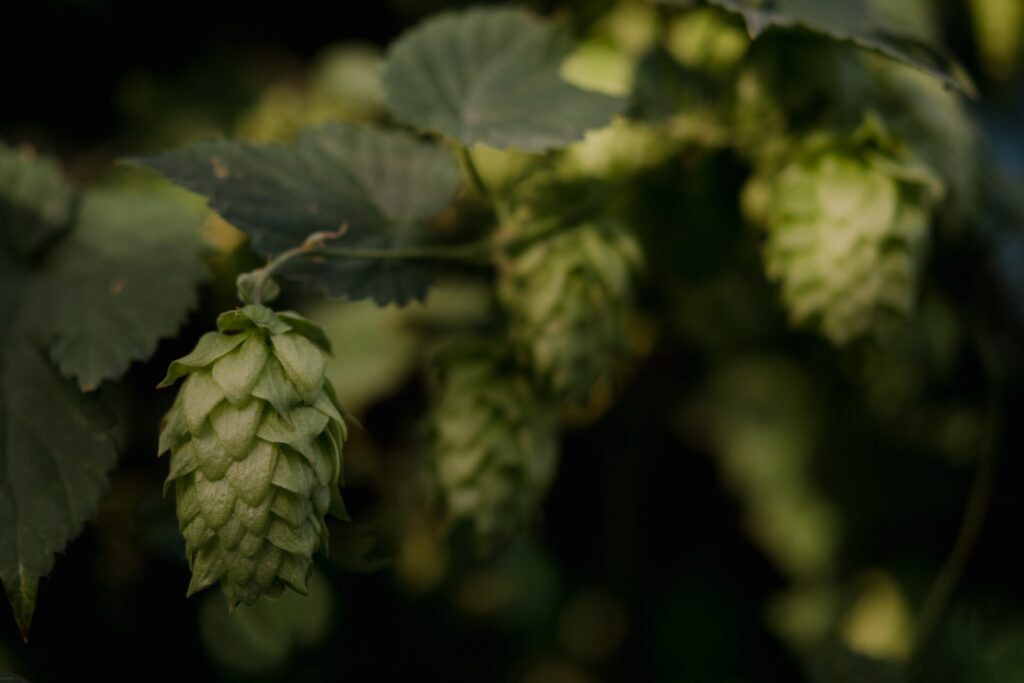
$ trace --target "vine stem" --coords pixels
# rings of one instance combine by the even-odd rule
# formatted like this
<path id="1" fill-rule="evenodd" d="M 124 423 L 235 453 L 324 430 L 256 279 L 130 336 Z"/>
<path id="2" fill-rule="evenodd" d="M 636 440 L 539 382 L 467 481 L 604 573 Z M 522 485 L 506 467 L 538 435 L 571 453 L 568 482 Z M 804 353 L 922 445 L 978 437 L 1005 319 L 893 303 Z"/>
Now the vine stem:
<path id="1" fill-rule="evenodd" d="M 484 180 L 476 164 L 471 151 L 466 145 L 459 145 L 458 148 L 459 159 L 473 187 L 483 198 L 490 206 L 495 206 L 495 197 Z"/>
<path id="2" fill-rule="evenodd" d="M 557 223 L 544 229 L 527 234 L 504 239 L 499 236 L 490 236 L 477 241 L 456 245 L 425 246 L 401 248 L 322 247 L 312 250 L 301 250 L 296 255 L 345 259 L 390 260 L 432 260 L 462 263 L 468 265 L 486 266 L 491 264 L 499 254 L 514 254 L 536 243 L 577 226 Z"/>
<path id="3" fill-rule="evenodd" d="M 325 247 L 305 255 L 344 259 L 395 260 L 429 260 L 450 261 L 481 265 L 488 262 L 494 250 L 494 241 L 489 238 L 460 245 L 442 246 L 426 246 L 402 248 Z"/>
<path id="4" fill-rule="evenodd" d="M 989 509 L 995 484 L 998 454 L 998 435 L 1002 421 L 1001 395 L 994 387 L 990 392 L 988 416 L 986 420 L 984 441 L 959 531 L 953 547 L 927 594 L 918 615 L 916 632 L 908 666 L 910 680 L 917 678 L 923 655 L 933 636 L 963 574 L 976 544 Z"/>
<path id="5" fill-rule="evenodd" d="M 264 266 L 245 275 L 251 283 L 251 303 L 258 305 L 262 303 L 264 289 L 274 274 L 291 261 L 303 257 L 319 259 L 357 259 L 391 261 L 402 260 L 433 260 L 459 263 L 476 266 L 487 266 L 493 264 L 498 256 L 509 254 L 515 254 L 534 244 L 576 227 L 576 220 L 559 220 L 543 228 L 527 234 L 508 237 L 495 233 L 477 241 L 454 245 L 430 245 L 390 248 L 327 246 L 332 242 L 345 234 L 348 229 L 347 223 L 337 230 L 313 233 L 300 245 L 282 252 Z M 468 148 L 460 145 L 457 150 L 465 172 L 476 191 L 501 214 L 503 207 L 497 204 L 494 195 L 483 179 Z"/>
<path id="6" fill-rule="evenodd" d="M 573 227 L 559 223 L 535 232 L 506 239 L 494 235 L 472 242 L 455 245 L 435 245 L 401 248 L 372 248 L 328 246 L 330 242 L 342 236 L 347 230 L 347 225 L 335 231 L 313 233 L 300 245 L 282 252 L 265 266 L 248 274 L 252 284 L 251 304 L 261 305 L 266 284 L 276 272 L 293 260 L 304 257 L 309 258 L 357 259 L 391 261 L 400 260 L 431 260 L 451 262 L 474 266 L 489 266 L 500 254 L 514 254 L 536 243 Z"/>
<path id="7" fill-rule="evenodd" d="M 347 223 L 334 231 L 323 231 L 310 234 L 302 244 L 281 253 L 273 259 L 264 267 L 252 272 L 254 286 L 252 297 L 252 303 L 259 306 L 262 302 L 262 296 L 265 285 L 270 278 L 287 263 L 295 259 L 324 249 L 325 244 L 344 235 L 348 229 Z"/>

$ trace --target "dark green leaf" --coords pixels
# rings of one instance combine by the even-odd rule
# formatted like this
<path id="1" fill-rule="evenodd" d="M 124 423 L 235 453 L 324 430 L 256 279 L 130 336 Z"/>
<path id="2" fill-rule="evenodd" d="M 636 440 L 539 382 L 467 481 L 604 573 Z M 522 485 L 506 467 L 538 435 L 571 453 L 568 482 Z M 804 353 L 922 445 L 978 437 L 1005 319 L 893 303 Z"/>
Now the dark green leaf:
<path id="1" fill-rule="evenodd" d="M 0 349 L 0 549 L 0 576 L 23 632 L 27 633 L 34 607 L 38 578 L 50 573 L 56 553 L 62 550 L 70 539 L 77 535 L 107 488 L 107 473 L 116 462 L 116 450 L 108 431 L 113 427 L 110 417 L 92 399 L 81 394 L 73 384 L 62 377 L 29 337 L 24 307 L 19 308 L 20 273 L 4 262 L 0 271 L 0 329 L 3 333 Z"/>
<path id="2" fill-rule="evenodd" d="M 461 185 L 458 167 L 450 154 L 440 148 L 419 142 L 407 134 L 342 125 L 328 125 L 305 132 L 294 145 L 254 145 L 230 141 L 207 142 L 156 157 L 136 160 L 139 164 L 159 172 L 179 184 L 207 197 L 211 206 L 250 237 L 255 251 L 270 255 L 298 246 L 313 232 L 347 230 L 330 245 L 349 248 L 387 249 L 421 245 L 432 241 L 424 222 L 449 204 Z M 354 299 L 372 298 L 382 304 L 422 297 L 433 278 L 433 266 L 427 262 L 372 259 L 306 259 L 299 261 L 284 274 L 306 281 L 313 289 Z"/>
<path id="3" fill-rule="evenodd" d="M 83 391 L 95 390 L 103 381 L 120 377 L 133 361 L 145 360 L 154 353 L 159 339 L 173 335 L 197 300 L 197 285 L 207 272 L 200 256 L 199 228 L 202 217 L 181 204 L 158 197 L 126 192 L 91 192 L 84 197 L 74 232 L 51 253 L 44 271 L 34 278 L 28 295 L 31 308 L 47 310 L 39 321 L 41 337 L 64 375 L 76 379 Z"/>
<path id="4" fill-rule="evenodd" d="M 398 40 L 390 50 L 384 78 L 387 102 L 398 119 L 420 129 L 439 132 L 468 146 L 480 143 L 494 147 L 539 151 L 562 147 L 580 139 L 587 130 L 603 126 L 625 106 L 623 100 L 579 89 L 563 80 L 559 70 L 571 47 L 556 27 L 512 8 L 481 8 L 449 13 L 431 19 Z"/>
<path id="5" fill-rule="evenodd" d="M 5 248 L 24 258 L 32 255 L 65 231 L 70 220 L 74 201 L 74 193 L 63 177 L 60 170 L 54 161 L 10 148 L 0 143 L 0 248 Z"/>
<path id="6" fill-rule="evenodd" d="M 756 37 L 769 28 L 802 29 L 823 35 L 835 40 L 850 43 L 900 61 L 934 76 L 950 87 L 957 88 L 971 96 L 975 96 L 975 87 L 961 67 L 942 50 L 914 36 L 908 27 L 885 20 L 873 12 L 869 0 L 706 0 L 706 2 L 742 16 L 752 37 Z M 690 6 L 693 2 L 689 0 L 658 0 L 667 4 Z"/>

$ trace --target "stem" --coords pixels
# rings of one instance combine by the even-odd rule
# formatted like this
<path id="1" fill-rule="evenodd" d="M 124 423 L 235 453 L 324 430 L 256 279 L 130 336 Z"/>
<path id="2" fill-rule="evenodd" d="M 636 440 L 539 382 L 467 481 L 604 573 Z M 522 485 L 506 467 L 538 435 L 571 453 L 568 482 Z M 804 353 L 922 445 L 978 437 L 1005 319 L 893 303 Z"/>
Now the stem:
<path id="1" fill-rule="evenodd" d="M 537 243 L 559 234 L 579 227 L 577 223 L 555 221 L 542 229 L 527 234 L 514 236 L 498 243 L 497 247 L 499 252 L 513 255 L 520 252 Z"/>
<path id="2" fill-rule="evenodd" d="M 929 590 L 919 613 L 917 630 L 909 663 L 910 681 L 916 678 L 924 651 L 933 636 L 963 574 L 977 541 L 990 505 L 994 487 L 998 452 L 997 437 L 1001 423 L 1001 396 L 994 388 L 991 392 L 984 440 L 970 494 L 966 505 L 959 532 L 951 552 Z"/>
<path id="3" fill-rule="evenodd" d="M 389 260 L 432 260 L 462 262 L 477 265 L 489 263 L 494 249 L 493 239 L 488 238 L 479 241 L 453 246 L 427 246 L 404 248 L 375 248 L 337 247 L 323 248 L 308 254 L 315 257 L 320 256 L 334 258 Z"/>
<path id="4" fill-rule="evenodd" d="M 472 153 L 468 147 L 461 145 L 459 147 L 459 158 L 464 169 L 473 187 L 484 199 L 489 204 L 495 206 L 495 199 L 493 194 L 485 182 L 477 167 L 473 158 Z"/>
<path id="5" fill-rule="evenodd" d="M 348 230 L 348 225 L 344 224 L 338 230 L 313 233 L 300 245 L 281 253 L 264 267 L 256 270 L 251 273 L 254 283 L 252 299 L 253 304 L 258 305 L 262 304 L 262 295 L 266 283 L 272 276 L 276 272 L 289 262 L 297 258 L 322 250 L 327 242 L 342 236 Z"/>
<path id="6" fill-rule="evenodd" d="M 506 239 L 502 239 L 493 235 L 476 241 L 457 245 L 435 245 L 398 248 L 328 247 L 328 243 L 347 232 L 347 224 L 337 231 L 313 233 L 300 245 L 281 253 L 265 266 L 239 277 L 248 279 L 252 283 L 251 304 L 261 305 L 265 285 L 275 273 L 288 263 L 300 257 L 378 260 L 386 261 L 403 260 L 431 260 L 452 262 L 475 266 L 490 266 L 494 261 L 496 256 L 502 254 L 514 254 L 534 244 L 567 230 L 577 227 L 576 223 L 558 220 L 535 232 Z"/>

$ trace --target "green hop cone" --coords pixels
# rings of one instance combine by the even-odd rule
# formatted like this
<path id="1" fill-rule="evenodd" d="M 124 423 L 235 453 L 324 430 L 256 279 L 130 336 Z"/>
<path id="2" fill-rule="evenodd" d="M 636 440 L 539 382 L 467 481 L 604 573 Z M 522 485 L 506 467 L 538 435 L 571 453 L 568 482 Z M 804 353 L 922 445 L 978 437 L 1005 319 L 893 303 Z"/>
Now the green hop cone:
<path id="1" fill-rule="evenodd" d="M 539 506 L 553 479 L 558 450 L 556 421 L 551 411 L 539 404 L 528 381 L 494 348 L 475 346 L 447 353 L 442 360 L 440 393 L 432 417 L 434 444 L 434 467 L 448 522 L 453 526 L 466 525 L 478 549 L 486 552 L 514 537 L 536 516 Z"/>
<path id="2" fill-rule="evenodd" d="M 325 375 L 329 343 L 319 327 L 294 313 L 275 313 L 266 307 L 251 305 L 219 316 L 218 331 L 205 334 L 190 354 L 172 363 L 161 388 L 186 378 L 164 423 L 160 439 L 159 453 L 172 452 L 166 487 L 175 486 L 178 518 L 193 575 L 189 595 L 219 581 L 232 608 L 240 602 L 252 605 L 261 595 L 278 595 L 286 587 L 305 594 L 315 549 L 327 550 L 328 530 L 324 519 L 328 511 L 344 516 L 338 485 L 342 475 L 342 446 L 348 432 L 333 390 Z"/>
<path id="3" fill-rule="evenodd" d="M 701 7 L 681 14 L 670 21 L 666 37 L 666 47 L 672 56 L 687 68 L 717 75 L 725 75 L 737 68 L 750 48 L 751 41 L 742 24 L 733 17 L 718 9 L 709 7 Z"/>
<path id="4" fill-rule="evenodd" d="M 544 393 L 569 402 L 583 401 L 599 376 L 608 371 L 615 360 L 627 354 L 624 330 L 633 295 L 632 279 L 642 264 L 642 253 L 638 242 L 617 224 L 607 222 L 585 224 L 539 242 L 512 259 L 503 271 L 499 285 L 499 295 L 511 318 L 511 334 Z"/>
<path id="5" fill-rule="evenodd" d="M 560 159 L 558 168 L 563 178 L 592 177 L 614 179 L 636 174 L 664 163 L 678 152 L 679 145 L 656 126 L 619 118 L 607 126 L 588 132 L 583 140 L 567 148 Z"/>
<path id="6" fill-rule="evenodd" d="M 757 192 L 748 192 L 748 209 L 753 205 L 767 232 L 763 253 L 768 276 L 781 284 L 783 297 L 793 323 L 815 325 L 833 342 L 841 344 L 866 335 L 884 333 L 913 310 L 934 207 L 943 194 L 943 183 L 902 144 L 887 134 L 878 120 L 870 116 L 852 135 L 845 138 L 826 133 L 812 135 L 790 153 L 780 170 L 773 168 L 752 181 Z"/>

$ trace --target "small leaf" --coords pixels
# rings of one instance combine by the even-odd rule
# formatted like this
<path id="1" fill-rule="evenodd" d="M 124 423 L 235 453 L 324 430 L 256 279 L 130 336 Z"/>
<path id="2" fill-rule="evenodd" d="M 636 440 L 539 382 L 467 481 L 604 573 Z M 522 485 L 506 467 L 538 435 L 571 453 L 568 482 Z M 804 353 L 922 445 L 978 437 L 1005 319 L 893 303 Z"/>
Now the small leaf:
<path id="1" fill-rule="evenodd" d="M 327 359 L 324 354 L 307 338 L 298 334 L 274 335 L 271 339 L 274 350 L 274 354 L 284 369 L 286 374 L 308 403 L 312 403 L 319 392 L 323 381 Z"/>
<path id="2" fill-rule="evenodd" d="M 481 8 L 443 14 L 402 36 L 390 49 L 384 79 L 387 103 L 398 119 L 417 128 L 439 132 L 467 146 L 480 143 L 493 147 L 540 151 L 563 147 L 582 138 L 585 131 L 603 126 L 625 106 L 622 99 L 583 90 L 567 83 L 560 75 L 561 64 L 572 48 L 555 26 L 513 8 Z"/>
<path id="3" fill-rule="evenodd" d="M 64 179 L 56 163 L 50 159 L 15 150 L 0 143 L 0 248 L 6 248 L 23 258 L 30 257 L 47 244 L 66 231 L 71 219 L 75 195 L 71 188 Z"/>
<path id="4" fill-rule="evenodd" d="M 387 249 L 421 245 L 434 241 L 423 223 L 449 205 L 461 184 L 458 166 L 448 152 L 400 132 L 368 129 L 349 125 L 331 124 L 306 131 L 294 145 L 253 145 L 231 141 L 207 142 L 156 157 L 138 159 L 134 162 L 160 173 L 179 184 L 208 198 L 211 207 L 249 236 L 257 253 L 273 255 L 302 244 L 311 233 L 336 231 L 346 225 L 345 233 L 328 245 L 349 248 Z M 302 280 L 313 290 L 353 299 L 372 298 L 382 304 L 421 298 L 434 278 L 433 265 L 423 261 L 312 257 L 295 261 L 280 274 Z"/>
<path id="5" fill-rule="evenodd" d="M 294 330 L 308 339 L 319 347 L 329 355 L 332 351 L 331 341 L 319 325 L 293 311 L 283 311 L 277 313 L 277 317 L 286 322 Z"/>
<path id="6" fill-rule="evenodd" d="M 755 38 L 769 28 L 802 29 L 823 35 L 834 40 L 853 44 L 907 64 L 940 80 L 949 87 L 957 88 L 972 97 L 976 96 L 976 88 L 962 68 L 944 51 L 923 41 L 905 26 L 891 25 L 873 12 L 869 0 L 771 0 L 703 0 L 708 3 L 744 17 L 750 35 Z M 688 6 L 692 4 L 691 0 L 658 0 L 666 4 Z"/>
<path id="7" fill-rule="evenodd" d="M 157 387 L 162 388 L 171 386 L 180 378 L 196 370 L 204 368 L 231 351 L 244 342 L 247 336 L 238 334 L 228 335 L 215 332 L 209 332 L 200 337 L 195 349 L 186 356 L 172 362 L 165 378 Z"/>
<path id="8" fill-rule="evenodd" d="M 268 303 L 277 299 L 280 294 L 280 286 L 271 278 L 263 278 L 259 271 L 241 273 L 236 280 L 237 293 L 239 300 L 247 303 L 257 301 Z"/>
<path id="9" fill-rule="evenodd" d="M 159 340 L 174 334 L 197 301 L 197 286 L 207 273 L 200 256 L 199 226 L 202 217 L 175 202 L 138 193 L 94 191 L 85 195 L 73 233 L 50 253 L 44 269 L 30 282 L 29 305 L 46 314 L 39 316 L 38 327 L 52 358 L 65 376 L 76 379 L 82 391 L 95 390 L 103 381 L 119 378 L 133 362 L 148 359 L 155 351 Z"/>

